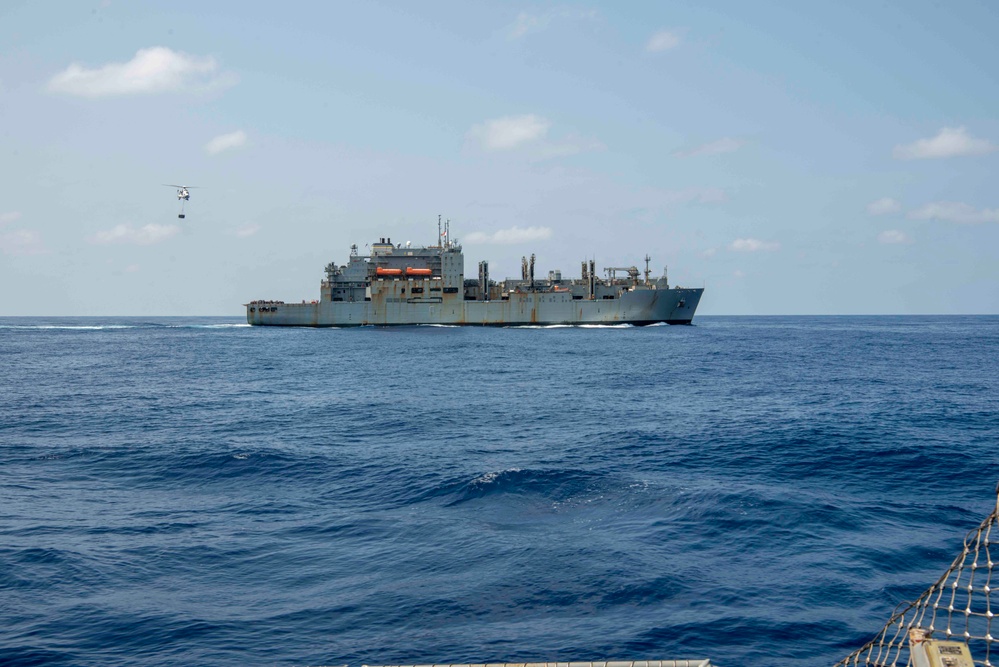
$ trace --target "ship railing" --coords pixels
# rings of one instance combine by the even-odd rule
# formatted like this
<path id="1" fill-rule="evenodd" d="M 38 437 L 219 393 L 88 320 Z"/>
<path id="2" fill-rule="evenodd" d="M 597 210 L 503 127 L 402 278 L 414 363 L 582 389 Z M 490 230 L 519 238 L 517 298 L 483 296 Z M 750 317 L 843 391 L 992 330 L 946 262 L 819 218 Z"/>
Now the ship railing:
<path id="1" fill-rule="evenodd" d="M 448 663 L 393 665 L 383 665 L 378 667 L 714 667 L 709 659 L 681 659 L 679 660 L 648 660 L 626 661 L 607 661 L 585 662 L 581 661 L 509 663 Z M 376 667 L 376 666 L 363 665 L 362 667 Z"/>
<path id="2" fill-rule="evenodd" d="M 913 602 L 900 604 L 879 633 L 865 645 L 837 663 L 835 667 L 920 667 L 931 665 L 953 665 L 960 667 L 971 664 L 987 667 L 996 666 L 999 639 L 991 628 L 997 611 L 991 603 L 991 592 L 999 583 L 991 578 L 994 563 L 991 550 L 999 546 L 999 487 L 997 487 L 996 506 L 980 525 L 966 535 L 961 552 L 938 580 Z M 933 651 L 941 652 L 934 663 Z"/>

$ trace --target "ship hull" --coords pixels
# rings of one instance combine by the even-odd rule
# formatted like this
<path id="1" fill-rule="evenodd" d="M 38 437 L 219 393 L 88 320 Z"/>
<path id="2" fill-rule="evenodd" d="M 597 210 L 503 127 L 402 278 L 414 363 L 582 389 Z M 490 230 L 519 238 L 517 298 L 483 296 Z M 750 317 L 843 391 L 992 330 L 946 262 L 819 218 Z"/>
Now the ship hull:
<path id="1" fill-rule="evenodd" d="M 369 300 L 351 302 L 345 301 L 323 301 L 307 303 L 247 304 L 247 322 L 252 325 L 265 326 L 328 327 L 430 325 L 478 326 L 500 326 L 616 324 L 648 325 L 657 323 L 690 324 L 703 292 L 702 288 L 667 288 L 663 289 L 635 289 L 610 299 L 574 299 L 569 292 L 515 292 L 503 299 L 487 301 L 466 300 L 460 294 L 449 294 L 429 299 L 400 298 L 391 292 L 376 291 Z"/>

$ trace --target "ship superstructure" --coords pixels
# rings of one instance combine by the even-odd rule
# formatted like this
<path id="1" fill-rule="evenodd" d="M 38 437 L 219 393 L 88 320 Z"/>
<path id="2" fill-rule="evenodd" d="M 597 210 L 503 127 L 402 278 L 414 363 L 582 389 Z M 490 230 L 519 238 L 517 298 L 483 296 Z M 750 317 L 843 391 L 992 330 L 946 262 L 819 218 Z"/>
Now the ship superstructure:
<path id="1" fill-rule="evenodd" d="M 370 255 L 361 255 L 353 244 L 346 264 L 327 264 L 318 300 L 299 303 L 259 300 L 246 304 L 249 325 L 332 327 L 371 325 L 408 325 L 429 324 L 506 326 L 568 324 L 690 324 L 704 289 L 670 287 L 666 275 L 652 280 L 647 256 L 644 273 L 634 266 L 604 268 L 604 277 L 597 275 L 595 260 L 582 261 L 580 278 L 564 279 L 560 270 L 549 271 L 545 279 L 535 277 L 535 255 L 522 258 L 522 277 L 491 281 L 487 261 L 479 261 L 477 277 L 466 278 L 462 245 L 449 239 L 449 231 L 445 227 L 439 245 L 423 246 L 396 244 L 384 237 L 370 246 Z"/>

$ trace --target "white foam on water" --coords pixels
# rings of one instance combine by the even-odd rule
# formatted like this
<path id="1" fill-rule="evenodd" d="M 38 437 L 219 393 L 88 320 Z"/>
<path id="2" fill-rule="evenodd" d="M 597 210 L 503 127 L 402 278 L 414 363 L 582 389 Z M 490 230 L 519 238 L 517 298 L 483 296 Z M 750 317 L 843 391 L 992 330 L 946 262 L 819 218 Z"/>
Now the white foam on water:
<path id="1" fill-rule="evenodd" d="M 251 325 L 247 323 L 219 323 L 217 324 L 195 324 L 173 325 L 166 325 L 166 328 L 192 328 L 199 329 L 238 328 L 250 327 Z"/>
<path id="2" fill-rule="evenodd" d="M 0 329 L 42 330 L 96 330 L 125 329 L 138 328 L 133 325 L 0 325 Z"/>
<path id="3" fill-rule="evenodd" d="M 510 325 L 504 328 L 525 329 L 545 329 L 568 328 L 572 328 L 577 325 L 567 324 L 552 324 L 550 325 Z"/>

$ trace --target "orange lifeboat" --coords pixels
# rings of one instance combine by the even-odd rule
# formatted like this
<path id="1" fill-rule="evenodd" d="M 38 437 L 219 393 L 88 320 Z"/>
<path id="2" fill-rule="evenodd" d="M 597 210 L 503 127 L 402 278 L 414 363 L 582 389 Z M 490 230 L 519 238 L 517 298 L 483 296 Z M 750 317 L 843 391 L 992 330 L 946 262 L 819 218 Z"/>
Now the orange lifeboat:
<path id="1" fill-rule="evenodd" d="M 428 268 L 420 268 L 406 267 L 406 274 L 412 276 L 432 276 L 432 270 Z"/>
<path id="2" fill-rule="evenodd" d="M 394 269 L 390 268 L 376 267 L 376 275 L 381 276 L 398 276 L 402 274 L 402 269 Z"/>

